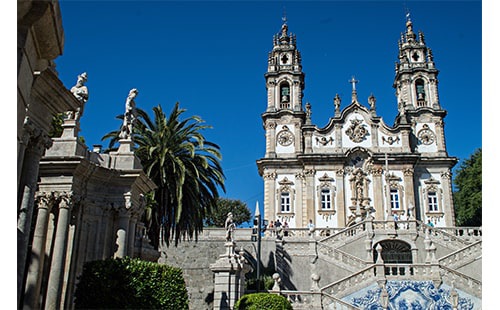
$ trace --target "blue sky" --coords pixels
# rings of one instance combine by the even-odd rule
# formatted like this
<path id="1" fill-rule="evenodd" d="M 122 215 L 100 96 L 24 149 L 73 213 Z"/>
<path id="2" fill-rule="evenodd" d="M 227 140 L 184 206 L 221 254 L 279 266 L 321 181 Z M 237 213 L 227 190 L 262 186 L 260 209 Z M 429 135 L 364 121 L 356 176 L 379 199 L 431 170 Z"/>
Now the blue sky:
<path id="1" fill-rule="evenodd" d="M 100 138 L 121 125 L 115 116 L 123 113 L 126 96 L 131 88 L 138 88 L 137 106 L 149 112 L 158 104 L 169 113 L 176 101 L 186 110 L 184 116 L 198 115 L 214 128 L 204 131 L 206 138 L 219 145 L 223 156 L 222 164 L 226 177 L 226 192 L 221 196 L 244 201 L 253 211 L 256 201 L 263 205 L 263 182 L 257 171 L 256 160 L 264 156 L 265 140 L 261 115 L 265 110 L 267 101 L 264 75 L 267 69 L 267 56 L 272 47 L 272 36 L 280 31 L 284 10 L 288 20 L 289 31 L 297 35 L 297 46 L 301 53 L 306 85 L 303 102 L 312 104 L 312 122 L 322 128 L 333 115 L 333 98 L 337 92 L 343 99 L 341 109 L 349 102 L 351 87 L 348 80 L 354 75 L 359 82 L 357 86 L 359 100 L 367 106 L 367 98 L 372 92 L 377 99 L 377 113 L 392 127 L 397 111 L 395 92 L 392 87 L 400 33 L 405 31 L 405 13 L 408 8 L 416 31 L 424 31 L 427 45 L 432 49 L 439 74 L 439 90 L 441 105 L 449 113 L 445 119 L 445 134 L 449 154 L 462 160 L 469 157 L 474 150 L 482 146 L 482 57 L 481 1 L 321 1 L 317 2 L 287 1 L 200 1 L 108 1 L 60 1 L 65 38 L 64 54 L 56 60 L 59 77 L 68 88 L 74 85 L 78 74 L 88 72 L 89 97 L 81 122 L 81 133 L 90 149 L 95 144 L 109 145 Z"/>

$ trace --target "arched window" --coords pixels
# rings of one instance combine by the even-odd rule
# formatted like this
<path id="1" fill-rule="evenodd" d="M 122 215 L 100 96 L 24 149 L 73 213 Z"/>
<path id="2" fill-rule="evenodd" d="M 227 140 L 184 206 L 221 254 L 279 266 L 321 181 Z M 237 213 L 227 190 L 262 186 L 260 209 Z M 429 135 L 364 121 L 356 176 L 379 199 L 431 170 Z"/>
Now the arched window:
<path id="1" fill-rule="evenodd" d="M 280 87 L 280 101 L 281 103 L 280 108 L 285 109 L 289 109 L 290 107 L 290 88 L 289 84 L 285 82 L 286 83 L 282 83 Z"/>
<path id="2" fill-rule="evenodd" d="M 426 101 L 425 84 L 423 80 L 421 79 L 419 79 L 415 81 L 416 92 L 417 100 L 417 106 L 420 107 L 426 106 Z"/>

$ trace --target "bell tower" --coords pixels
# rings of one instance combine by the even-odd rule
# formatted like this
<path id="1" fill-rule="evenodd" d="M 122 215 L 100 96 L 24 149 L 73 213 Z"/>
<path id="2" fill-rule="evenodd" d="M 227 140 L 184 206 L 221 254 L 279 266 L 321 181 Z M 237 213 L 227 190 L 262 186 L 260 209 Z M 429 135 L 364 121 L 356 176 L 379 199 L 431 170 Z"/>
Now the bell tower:
<path id="1" fill-rule="evenodd" d="M 302 94 L 304 87 L 304 74 L 302 71 L 300 52 L 296 49 L 296 37 L 293 33 L 288 33 L 288 26 L 286 22 L 286 18 L 283 18 L 284 22 L 279 33 L 274 36 L 273 41 L 273 48 L 268 57 L 268 69 L 265 75 L 268 97 L 268 101 L 267 112 L 274 112 L 282 110 L 298 111 L 302 111 Z"/>
<path id="2" fill-rule="evenodd" d="M 426 45 L 423 32 L 419 31 L 417 36 L 413 30 L 413 25 L 408 12 L 406 23 L 406 31 L 398 42 L 399 50 L 399 62 L 396 62 L 395 71 L 395 80 L 393 86 L 396 90 L 396 94 L 398 105 L 398 114 L 394 125 L 410 124 L 413 131 L 413 138 L 411 142 L 411 149 L 418 153 L 424 153 L 428 156 L 434 157 L 447 156 L 444 132 L 444 118 L 447 113 L 441 106 L 438 93 L 438 71 L 435 66 L 432 50 Z"/>
<path id="3" fill-rule="evenodd" d="M 272 158 L 283 157 L 290 158 L 303 153 L 303 149 L 302 128 L 306 119 L 306 113 L 303 108 L 302 104 L 303 92 L 305 86 L 304 81 L 305 74 L 302 72 L 301 57 L 300 53 L 296 47 L 296 38 L 294 34 L 288 32 L 288 28 L 286 17 L 284 17 L 280 32 L 273 37 L 273 48 L 268 55 L 268 68 L 265 74 L 267 93 L 267 107 L 262 116 L 266 133 L 266 158 Z"/>
<path id="4" fill-rule="evenodd" d="M 420 30 L 417 37 L 413 30 L 413 25 L 408 13 L 406 24 L 406 34 L 401 33 L 401 38 L 398 43 L 399 49 L 399 60 L 396 64 L 395 70 L 396 74 L 393 86 L 396 90 L 399 113 L 404 114 L 406 110 L 415 110 L 419 108 L 426 107 L 433 109 L 440 109 L 438 93 L 438 71 L 435 67 L 432 50 L 426 46 L 424 35 Z"/>

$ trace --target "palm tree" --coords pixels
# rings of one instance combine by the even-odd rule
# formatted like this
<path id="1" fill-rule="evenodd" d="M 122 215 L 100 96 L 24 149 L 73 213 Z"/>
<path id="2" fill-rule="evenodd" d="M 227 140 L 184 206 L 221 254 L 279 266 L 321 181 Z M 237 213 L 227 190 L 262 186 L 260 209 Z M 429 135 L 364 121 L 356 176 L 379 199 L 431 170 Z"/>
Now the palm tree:
<path id="1" fill-rule="evenodd" d="M 158 247 L 160 243 L 160 237 L 168 246 L 173 240 L 176 246 L 182 237 L 197 238 L 198 233 L 202 231 L 204 218 L 216 207 L 216 202 L 219 196 L 218 192 L 219 188 L 225 191 L 224 182 L 224 175 L 219 162 L 222 158 L 219 145 L 206 141 L 201 131 L 212 127 L 205 125 L 203 120 L 195 115 L 182 121 L 180 117 L 185 111 L 176 103 L 168 119 L 160 106 L 153 107 L 154 121 L 143 110 L 137 109 L 138 120 L 134 126 L 133 139 L 136 145 L 135 153 L 139 158 L 146 174 L 155 182 L 158 187 L 154 193 L 150 204 L 149 233 L 153 246 Z M 116 137 L 119 131 L 114 131 L 103 137 L 117 141 Z"/>

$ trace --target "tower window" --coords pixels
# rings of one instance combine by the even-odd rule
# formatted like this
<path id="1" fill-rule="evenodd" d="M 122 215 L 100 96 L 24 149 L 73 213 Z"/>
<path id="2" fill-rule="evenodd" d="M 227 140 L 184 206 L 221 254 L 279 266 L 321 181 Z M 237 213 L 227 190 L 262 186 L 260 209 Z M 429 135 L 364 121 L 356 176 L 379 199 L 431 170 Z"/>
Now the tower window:
<path id="1" fill-rule="evenodd" d="M 428 208 L 429 212 L 434 212 L 438 211 L 438 200 L 437 193 L 435 192 L 428 192 L 427 196 L 428 204 Z"/>
<path id="2" fill-rule="evenodd" d="M 281 195 L 281 212 L 290 212 L 291 210 L 290 197 L 290 193 L 288 192 L 282 192 Z"/>
<path id="3" fill-rule="evenodd" d="M 394 188 L 390 190 L 390 199 L 391 209 L 395 210 L 399 210 L 400 208 L 400 204 L 399 191 L 396 189 Z"/>
<path id="4" fill-rule="evenodd" d="M 331 194 L 330 189 L 326 188 L 321 190 L 321 208 L 324 210 L 330 210 L 331 208 Z"/>
<path id="5" fill-rule="evenodd" d="M 418 107 L 422 107 L 426 105 L 426 100 L 425 102 L 426 97 L 425 90 L 425 84 L 423 80 L 419 79 L 415 82 L 415 83 L 417 98 L 417 105 Z"/>
<path id="6" fill-rule="evenodd" d="M 288 83 L 284 83 L 281 87 L 280 91 L 281 99 L 281 108 L 290 108 L 290 88 Z"/>

